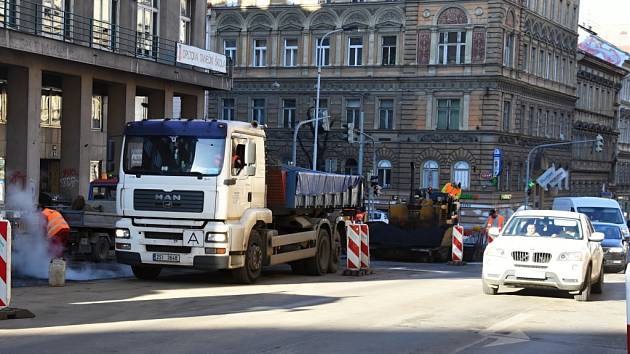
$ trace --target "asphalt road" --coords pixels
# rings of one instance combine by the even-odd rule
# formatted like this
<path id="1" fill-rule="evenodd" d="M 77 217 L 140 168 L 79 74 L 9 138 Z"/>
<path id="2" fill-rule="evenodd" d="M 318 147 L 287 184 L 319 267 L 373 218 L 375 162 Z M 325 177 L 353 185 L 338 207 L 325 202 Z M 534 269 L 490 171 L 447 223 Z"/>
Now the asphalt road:
<path id="1" fill-rule="evenodd" d="M 532 290 L 505 289 L 497 296 L 481 295 L 480 264 L 471 264 L 461 267 L 433 264 L 411 264 L 376 262 L 374 275 L 358 278 L 333 275 L 322 277 L 294 276 L 284 266 L 266 272 L 258 284 L 249 286 L 233 285 L 225 274 L 190 273 L 170 274 L 154 282 L 144 282 L 130 278 L 70 283 L 61 289 L 38 286 L 15 288 L 12 306 L 28 309 L 36 314 L 34 319 L 0 321 L 0 353 L 259 353 L 587 353 L 626 353 L 624 274 L 606 274 L 604 293 L 587 303 L 579 303 L 563 292 Z"/>

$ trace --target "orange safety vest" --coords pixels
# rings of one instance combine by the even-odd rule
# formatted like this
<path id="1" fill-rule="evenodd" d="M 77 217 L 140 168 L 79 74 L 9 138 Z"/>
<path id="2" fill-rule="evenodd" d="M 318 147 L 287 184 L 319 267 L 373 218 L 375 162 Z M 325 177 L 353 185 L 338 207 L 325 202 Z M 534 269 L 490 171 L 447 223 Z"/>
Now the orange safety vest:
<path id="1" fill-rule="evenodd" d="M 504 218 L 503 216 L 499 214 L 496 219 L 491 216 L 488 218 L 486 226 L 486 229 L 488 229 L 492 227 L 498 227 L 500 231 L 501 230 L 503 226 L 504 222 Z"/>
<path id="2" fill-rule="evenodd" d="M 47 221 L 47 237 L 50 239 L 55 238 L 63 232 L 69 232 L 70 228 L 66 221 L 60 213 L 56 211 L 51 209 L 46 208 L 42 210 L 42 214 L 46 217 Z"/>

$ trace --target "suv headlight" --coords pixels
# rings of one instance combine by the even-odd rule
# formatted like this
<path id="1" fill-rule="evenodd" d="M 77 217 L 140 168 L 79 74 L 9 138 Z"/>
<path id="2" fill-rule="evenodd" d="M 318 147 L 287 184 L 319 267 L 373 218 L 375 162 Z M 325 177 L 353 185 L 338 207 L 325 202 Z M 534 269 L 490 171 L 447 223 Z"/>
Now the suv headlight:
<path id="1" fill-rule="evenodd" d="M 116 238 L 130 239 L 130 231 L 127 229 L 116 229 L 115 234 Z"/>
<path id="2" fill-rule="evenodd" d="M 561 261 L 582 261 L 584 257 L 583 253 L 581 252 L 563 252 L 558 256 L 558 260 Z"/>
<path id="3" fill-rule="evenodd" d="M 624 252 L 624 248 L 620 247 L 610 247 L 612 248 L 608 248 L 608 252 L 611 253 L 622 253 Z"/>
<path id="4" fill-rule="evenodd" d="M 215 242 L 222 243 L 227 241 L 227 234 L 223 233 L 207 233 L 206 236 L 206 242 Z"/>
<path id="5" fill-rule="evenodd" d="M 486 255 L 489 256 L 502 257 L 506 257 L 506 253 L 503 249 L 499 248 L 497 248 L 491 247 L 493 248 L 488 248 L 486 251 Z"/>

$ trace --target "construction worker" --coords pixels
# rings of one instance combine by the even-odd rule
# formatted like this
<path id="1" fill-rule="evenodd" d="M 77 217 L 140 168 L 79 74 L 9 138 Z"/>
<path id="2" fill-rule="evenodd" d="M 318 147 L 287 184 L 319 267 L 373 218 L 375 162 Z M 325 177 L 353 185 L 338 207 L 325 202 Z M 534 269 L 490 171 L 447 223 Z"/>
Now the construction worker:
<path id="1" fill-rule="evenodd" d="M 451 182 L 447 182 L 442 189 L 442 193 L 446 193 L 455 199 L 458 199 L 461 195 L 462 190 L 461 187 L 461 183 L 457 184 Z"/>
<path id="2" fill-rule="evenodd" d="M 49 251 L 54 258 L 59 258 L 62 256 L 67 243 L 70 229 L 69 225 L 58 211 L 44 207 L 41 213 L 46 219 L 46 230 L 47 238 L 49 241 Z"/>
<path id="3" fill-rule="evenodd" d="M 492 209 L 489 214 L 486 224 L 486 233 L 491 227 L 496 227 L 500 230 L 502 229 L 504 222 L 505 218 L 502 215 L 498 214 L 497 210 L 496 209 Z"/>

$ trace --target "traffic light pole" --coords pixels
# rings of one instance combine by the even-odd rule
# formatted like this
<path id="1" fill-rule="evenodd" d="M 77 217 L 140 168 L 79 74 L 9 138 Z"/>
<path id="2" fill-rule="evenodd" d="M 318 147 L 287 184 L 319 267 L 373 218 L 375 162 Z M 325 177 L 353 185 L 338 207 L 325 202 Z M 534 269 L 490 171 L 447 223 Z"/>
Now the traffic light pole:
<path id="1" fill-rule="evenodd" d="M 365 141 L 364 136 L 364 112 L 360 112 L 359 119 L 359 125 L 360 123 L 359 132 L 360 133 L 359 140 L 359 153 L 358 170 L 358 174 L 359 176 L 363 176 L 363 167 L 364 149 L 364 145 Z"/>
<path id="2" fill-rule="evenodd" d="M 528 194 L 530 175 L 530 163 L 531 157 L 534 152 L 538 150 L 554 147 L 586 143 L 596 142 L 595 150 L 600 153 L 603 145 L 603 138 L 599 135 L 594 139 L 578 141 L 575 141 L 560 143 L 544 144 L 533 147 L 529 152 L 527 157 L 526 164 L 525 178 L 524 201 L 524 207 L 526 211 L 529 207 L 529 198 Z"/>

